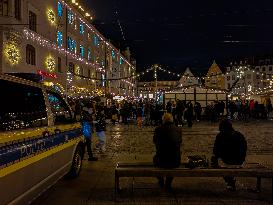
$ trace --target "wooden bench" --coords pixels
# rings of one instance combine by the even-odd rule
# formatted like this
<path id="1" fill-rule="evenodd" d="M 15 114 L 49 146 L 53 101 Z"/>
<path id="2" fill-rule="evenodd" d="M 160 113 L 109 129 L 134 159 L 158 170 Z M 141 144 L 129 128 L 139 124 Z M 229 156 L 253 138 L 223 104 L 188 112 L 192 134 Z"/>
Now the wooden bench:
<path id="1" fill-rule="evenodd" d="M 246 164 L 243 168 L 195 168 L 193 169 L 187 168 L 182 163 L 179 168 L 171 169 L 167 169 L 157 168 L 150 162 L 138 162 L 134 163 L 118 162 L 115 171 L 115 192 L 114 199 L 116 200 L 117 193 L 120 189 L 119 182 L 120 177 L 222 177 L 226 176 L 241 177 L 252 177 L 257 178 L 257 183 L 256 188 L 257 192 L 261 192 L 261 178 L 272 178 L 272 201 L 273 199 L 273 170 L 265 167 L 257 163 L 250 163 Z"/>

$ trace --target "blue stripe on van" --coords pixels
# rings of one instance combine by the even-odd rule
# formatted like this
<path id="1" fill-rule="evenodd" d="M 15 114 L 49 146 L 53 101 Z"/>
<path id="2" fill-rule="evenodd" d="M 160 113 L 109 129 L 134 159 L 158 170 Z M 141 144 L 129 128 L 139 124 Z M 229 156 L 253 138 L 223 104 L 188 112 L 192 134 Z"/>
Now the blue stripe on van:
<path id="1" fill-rule="evenodd" d="M 29 139 L 22 142 L 15 143 L 1 147 L 0 148 L 0 167 L 13 163 L 19 160 L 23 160 L 23 159 L 32 155 L 38 154 L 59 145 L 66 143 L 71 140 L 75 139 L 82 135 L 82 132 L 80 128 L 79 129 L 75 129 L 70 131 L 63 132 L 56 134 L 51 135 L 44 137 L 38 137 L 34 139 Z"/>

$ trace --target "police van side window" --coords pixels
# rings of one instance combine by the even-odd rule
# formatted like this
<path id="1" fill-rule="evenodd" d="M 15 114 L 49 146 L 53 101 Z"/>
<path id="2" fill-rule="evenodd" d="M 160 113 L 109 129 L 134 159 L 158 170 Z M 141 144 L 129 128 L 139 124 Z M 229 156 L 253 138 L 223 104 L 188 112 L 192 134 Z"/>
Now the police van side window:
<path id="1" fill-rule="evenodd" d="M 26 128 L 32 128 L 36 127 L 47 126 L 48 124 L 46 108 L 43 93 L 41 89 L 36 87 L 31 86 L 13 82 L 2 80 L 0 80 L 0 92 L 1 96 L 0 117 L 0 131 L 8 131 Z"/>
<path id="2" fill-rule="evenodd" d="M 51 106 L 51 110 L 54 116 L 54 123 L 57 124 L 71 123 L 72 120 L 71 113 L 67 105 L 63 99 L 57 94 L 52 92 L 48 92 L 48 96 L 49 102 Z"/>

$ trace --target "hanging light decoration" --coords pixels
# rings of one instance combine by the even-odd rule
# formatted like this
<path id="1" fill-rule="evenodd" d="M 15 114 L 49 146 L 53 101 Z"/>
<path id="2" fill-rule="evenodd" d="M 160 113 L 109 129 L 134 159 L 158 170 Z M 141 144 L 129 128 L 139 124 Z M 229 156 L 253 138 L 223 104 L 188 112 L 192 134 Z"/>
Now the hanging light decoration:
<path id="1" fill-rule="evenodd" d="M 45 61 L 46 69 L 50 72 L 52 73 L 55 72 L 56 64 L 54 57 L 53 58 L 50 54 L 49 56 L 47 56 Z"/>
<path id="2" fill-rule="evenodd" d="M 49 21 L 53 26 L 55 23 L 55 21 L 56 19 L 54 11 L 52 9 L 48 9 L 47 12 L 47 16 Z"/>
<path id="3" fill-rule="evenodd" d="M 15 43 L 9 42 L 4 45 L 4 53 L 7 60 L 10 64 L 11 65 L 13 66 L 18 64 L 21 58 L 20 50 Z"/>

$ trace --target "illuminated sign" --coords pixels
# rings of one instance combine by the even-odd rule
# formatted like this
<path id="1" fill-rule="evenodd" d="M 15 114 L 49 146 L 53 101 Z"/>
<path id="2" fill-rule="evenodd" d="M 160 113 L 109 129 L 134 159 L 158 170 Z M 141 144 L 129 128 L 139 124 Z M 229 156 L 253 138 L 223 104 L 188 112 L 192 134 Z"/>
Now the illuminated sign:
<path id="1" fill-rule="evenodd" d="M 55 74 L 45 72 L 41 70 L 38 70 L 37 73 L 43 77 L 48 78 L 52 78 L 56 79 L 57 77 L 57 75 Z"/>

